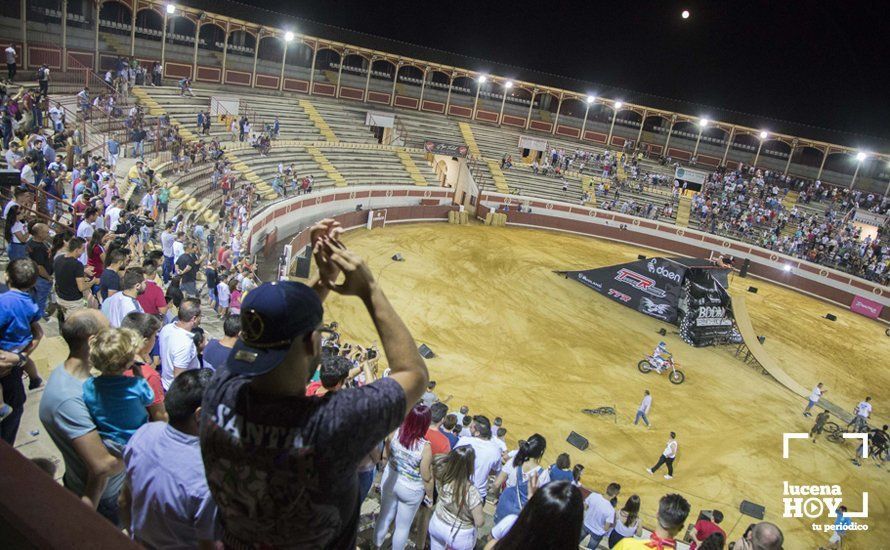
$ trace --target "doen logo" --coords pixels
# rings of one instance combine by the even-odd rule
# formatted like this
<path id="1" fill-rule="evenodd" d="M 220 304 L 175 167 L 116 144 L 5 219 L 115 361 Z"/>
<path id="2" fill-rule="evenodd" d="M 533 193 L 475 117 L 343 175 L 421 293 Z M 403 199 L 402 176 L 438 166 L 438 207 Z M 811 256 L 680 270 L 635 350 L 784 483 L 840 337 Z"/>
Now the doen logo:
<path id="1" fill-rule="evenodd" d="M 678 273 L 672 271 L 665 267 L 661 265 L 657 265 L 657 261 L 653 259 L 649 261 L 648 266 L 649 273 L 654 273 L 658 275 L 671 280 L 679 284 L 681 281 L 681 275 Z"/>

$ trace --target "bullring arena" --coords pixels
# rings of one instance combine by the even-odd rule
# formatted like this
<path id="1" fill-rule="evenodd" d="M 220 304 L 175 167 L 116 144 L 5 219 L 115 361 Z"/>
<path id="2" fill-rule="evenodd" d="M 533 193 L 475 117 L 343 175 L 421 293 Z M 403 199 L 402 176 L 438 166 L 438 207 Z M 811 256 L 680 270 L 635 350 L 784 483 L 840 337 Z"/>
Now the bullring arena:
<path id="1" fill-rule="evenodd" d="M 102 2 L 92 11 L 62 0 L 57 9 L 25 2 L 0 17 L 0 40 L 13 43 L 21 74 L 7 86 L 10 98 L 38 89 L 38 67 L 49 68 L 48 105 L 57 104 L 65 133 L 77 130 L 83 155 L 115 159 L 120 197 L 145 208 L 145 188 L 165 190 L 187 241 L 197 240 L 197 225 L 248 260 L 257 281 L 308 281 L 318 273 L 308 252 L 312 224 L 331 217 L 344 227 L 343 244 L 364 259 L 419 345 L 433 351 L 425 361 L 437 395 L 450 409 L 502 418 L 509 450 L 536 432 L 548 439 L 542 464 L 550 466 L 562 452 L 585 468 L 579 480 L 586 494 L 620 483 L 619 503 L 637 493 L 644 534 L 656 529 L 659 497 L 677 492 L 691 503 L 690 526 L 703 511 L 722 510 L 727 543 L 741 539 L 750 525 L 766 520 L 781 528 L 787 550 L 827 548 L 832 517 L 823 508 L 789 512 L 789 486 L 825 486 L 843 499 L 857 528 L 844 537 L 843 549 L 877 549 L 890 540 L 888 456 L 857 457 L 858 439 L 840 437 L 859 402 L 871 397 L 870 429 L 890 423 L 890 300 L 885 152 L 863 154 L 851 146 L 792 132 L 785 134 L 611 97 L 598 97 L 554 83 L 509 77 L 507 68 L 476 71 L 461 58 L 433 61 L 381 39 L 370 47 L 345 36 L 297 34 L 277 21 L 236 17 L 222 2 L 218 14 L 153 0 Z M 70 503 L 6 446 L 0 458 L 13 474 L 2 480 L 2 494 L 18 494 L 40 512 L 26 518 L 0 505 L 8 548 L 28 539 L 53 548 L 65 540 L 84 540 L 83 548 L 125 545 L 96 513 L 59 520 Z M 361 301 L 332 293 L 325 303 L 324 323 L 338 323 L 341 340 L 380 348 L 379 336 Z M 50 458 L 61 482 L 65 461 L 37 417 L 41 388 L 30 391 L 15 449 L 26 458 Z M 693 317 L 693 267 L 722 297 L 719 308 L 720 335 L 692 346 Z M 47 337 L 31 356 L 44 380 L 66 358 L 67 350 L 55 318 L 43 323 Z M 663 340 L 686 377 L 680 385 L 637 366 Z M 814 419 L 803 415 L 811 391 L 820 381 L 828 391 L 812 412 L 827 409 L 840 432 L 808 440 Z M 52 224 L 57 233 L 77 231 L 69 202 L 60 197 L 56 212 L 35 205 L 32 218 Z M 672 431 L 679 445 L 672 479 L 650 471 Z M 362 509 L 358 544 L 368 545 L 380 496 L 372 492 Z M 212 295 L 203 293 L 204 328 L 210 337 L 221 337 L 223 318 L 212 312 Z M 743 215 L 712 211 L 730 193 L 741 193 Z M 652 396 L 649 427 L 633 422 L 646 389 Z M 670 319 L 642 311 L 653 295 L 674 314 Z M 123 59 L 145 72 L 124 85 L 118 74 Z M 489 502 L 476 548 L 484 547 L 495 509 Z M 575 272 L 607 273 L 606 282 L 586 283 Z M 75 160 L 71 143 L 61 139 L 58 155 Z M 60 534 L 36 536 L 46 521 Z M 689 269 L 690 276 L 657 272 L 661 269 Z M 53 136 L 52 120 L 34 133 Z M 162 247 L 153 233 L 145 249 Z M 615 414 L 584 414 L 606 406 Z M 153 173 L 136 172 L 138 159 Z"/>

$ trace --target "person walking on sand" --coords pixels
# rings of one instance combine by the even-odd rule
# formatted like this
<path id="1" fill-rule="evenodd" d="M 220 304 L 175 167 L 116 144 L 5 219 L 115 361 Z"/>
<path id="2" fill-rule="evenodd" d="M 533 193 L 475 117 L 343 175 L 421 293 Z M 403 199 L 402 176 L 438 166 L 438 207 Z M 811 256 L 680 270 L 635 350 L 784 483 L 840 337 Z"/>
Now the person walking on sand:
<path id="1" fill-rule="evenodd" d="M 652 399 L 651 395 L 648 389 L 644 391 L 644 396 L 638 408 L 634 422 L 636 426 L 641 418 L 648 429 L 651 427 L 648 417 L 649 411 L 651 407 Z"/>
<path id="2" fill-rule="evenodd" d="M 823 389 L 823 383 L 819 382 L 815 387 L 811 393 L 808 399 L 808 403 L 803 413 L 804 417 L 808 417 L 812 416 L 810 410 L 817 404 L 819 400 L 828 390 Z"/>
<path id="3" fill-rule="evenodd" d="M 669 439 L 664 450 L 657 463 L 652 467 L 647 469 L 648 473 L 652 474 L 660 468 L 662 464 L 666 465 L 668 473 L 664 475 L 665 479 L 669 480 L 673 478 L 673 465 L 678 449 L 678 444 L 675 432 L 670 432 Z"/>

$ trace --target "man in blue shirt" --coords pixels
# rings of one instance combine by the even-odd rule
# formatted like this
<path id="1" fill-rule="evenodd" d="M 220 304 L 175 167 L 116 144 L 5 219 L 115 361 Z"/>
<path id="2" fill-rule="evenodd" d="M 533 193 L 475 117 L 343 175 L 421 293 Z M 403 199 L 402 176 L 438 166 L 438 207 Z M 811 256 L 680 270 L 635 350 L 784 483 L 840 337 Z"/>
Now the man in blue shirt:
<path id="1" fill-rule="evenodd" d="M 119 143 L 113 136 L 108 139 L 107 143 L 108 157 L 108 162 L 113 170 L 117 164 L 120 147 Z"/>
<path id="2" fill-rule="evenodd" d="M 837 518 L 833 525 L 832 533 L 829 539 L 829 548 L 840 548 L 842 540 L 846 538 L 847 530 L 851 528 L 852 524 L 852 520 L 848 517 L 846 517 L 847 508 L 842 505 L 837 509 Z"/>
<path id="3" fill-rule="evenodd" d="M 129 531 L 134 539 L 149 548 L 195 548 L 210 544 L 221 537 L 217 508 L 208 486 L 201 454 L 199 438 L 199 418 L 202 398 L 213 374 L 211 370 L 197 369 L 181 373 L 171 385 L 164 401 L 170 423 L 152 422 L 141 426 L 132 437 L 124 450 L 127 479 L 122 496 L 123 512 L 129 512 Z"/>
<path id="4" fill-rule="evenodd" d="M 19 355 L 20 361 L 14 367 L 0 369 L 0 384 L 2 384 L 2 403 L 0 403 L 0 437 L 8 443 L 14 445 L 26 398 L 22 377 L 23 369 L 29 376 L 31 389 L 38 387 L 43 383 L 37 374 L 36 365 L 26 356 L 36 348 L 44 334 L 38 322 L 40 318 L 37 305 L 28 292 L 34 287 L 38 275 L 36 263 L 29 258 L 22 258 L 10 262 L 6 270 L 8 291 L 0 295 L 0 350 Z"/>

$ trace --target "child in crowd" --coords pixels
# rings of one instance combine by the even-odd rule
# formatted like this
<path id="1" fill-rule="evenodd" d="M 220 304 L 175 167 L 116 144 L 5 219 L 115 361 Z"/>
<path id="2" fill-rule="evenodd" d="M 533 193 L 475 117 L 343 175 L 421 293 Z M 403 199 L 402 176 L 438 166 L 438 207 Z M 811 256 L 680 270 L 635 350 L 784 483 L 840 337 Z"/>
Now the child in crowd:
<path id="1" fill-rule="evenodd" d="M 149 421 L 147 409 L 154 401 L 154 392 L 138 371 L 134 377 L 125 376 L 124 372 L 134 366 L 143 341 L 142 337 L 132 329 L 121 328 L 101 330 L 90 347 L 90 362 L 93 368 L 101 372 L 100 376 L 90 378 L 83 383 L 83 399 L 105 444 L 113 454 L 119 457 L 123 449 L 138 428 Z"/>
<path id="2" fill-rule="evenodd" d="M 232 278 L 229 282 L 230 297 L 229 300 L 229 313 L 234 314 L 240 314 L 242 293 L 239 281 L 235 278 Z"/>
<path id="3" fill-rule="evenodd" d="M 37 282 L 37 268 L 31 259 L 18 259 L 9 263 L 6 270 L 6 283 L 10 290 L 0 296 L 0 350 L 18 354 L 20 358 L 19 364 L 29 376 L 29 389 L 34 389 L 41 386 L 43 381 L 38 374 L 35 363 L 26 355 L 36 347 L 43 335 L 42 329 L 38 322 L 40 318 L 38 307 L 28 292 Z M 4 401 L 0 393 L 0 421 L 13 413 L 12 407 Z M 14 375 L 9 371 L 0 370 L 0 377 Z"/>

